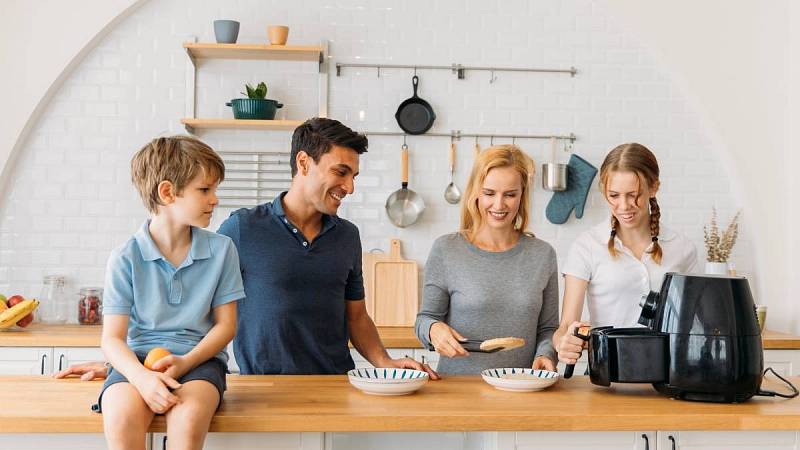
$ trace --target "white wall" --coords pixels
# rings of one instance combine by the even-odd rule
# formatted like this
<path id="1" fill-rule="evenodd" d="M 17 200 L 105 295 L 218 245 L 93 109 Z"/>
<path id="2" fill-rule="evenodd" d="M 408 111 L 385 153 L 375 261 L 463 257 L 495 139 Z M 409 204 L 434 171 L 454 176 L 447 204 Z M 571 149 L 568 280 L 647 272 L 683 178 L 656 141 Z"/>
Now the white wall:
<path id="1" fill-rule="evenodd" d="M 483 74 L 471 73 L 461 82 L 446 73 L 422 71 L 422 95 L 432 102 L 438 114 L 435 130 L 534 133 L 575 133 L 580 137 L 574 150 L 598 166 L 607 150 L 620 142 L 638 140 L 651 147 L 661 159 L 664 181 L 661 200 L 666 222 L 687 233 L 702 250 L 702 226 L 713 203 L 727 219 L 737 207 L 745 205 L 745 224 L 734 257 L 738 269 L 752 276 L 758 299 L 771 306 L 770 322 L 786 330 L 794 317 L 784 278 L 774 276 L 777 263 L 770 250 L 757 250 L 773 242 L 751 224 L 756 217 L 775 217 L 761 196 L 737 197 L 739 190 L 750 193 L 759 180 L 731 175 L 755 165 L 738 162 L 728 135 L 719 131 L 705 109 L 725 110 L 729 96 L 712 88 L 714 95 L 704 98 L 686 87 L 696 74 L 680 71 L 691 63 L 664 59 L 660 45 L 672 50 L 667 30 L 653 40 L 630 22 L 653 20 L 660 15 L 633 4 L 577 1 L 392 3 L 386 2 L 230 2 L 222 6 L 205 6 L 183 1 L 153 0 L 114 27 L 66 78 L 32 126 L 30 138 L 18 143 L 19 161 L 9 171 L 9 188 L 0 201 L 0 289 L 36 294 L 43 273 L 59 272 L 69 275 L 73 286 L 100 283 L 107 252 L 135 230 L 144 213 L 128 181 L 127 164 L 131 154 L 154 134 L 181 132 L 178 120 L 183 112 L 183 54 L 179 43 L 188 35 L 198 35 L 201 41 L 212 41 L 211 20 L 222 17 L 242 20 L 241 42 L 262 42 L 265 23 L 289 23 L 291 43 L 312 43 L 331 39 L 333 60 L 411 63 L 579 67 L 579 77 L 505 73 L 491 86 Z M 423 262 L 434 237 L 457 227 L 457 209 L 444 203 L 446 139 L 412 137 L 413 166 L 412 187 L 422 194 L 429 205 L 422 222 L 407 230 L 396 230 L 385 218 L 381 207 L 387 195 L 398 186 L 396 166 L 398 138 L 375 138 L 364 160 L 357 192 L 341 212 L 360 226 L 365 248 L 385 247 L 389 235 L 403 238 L 408 256 Z M 267 79 L 276 97 L 289 103 L 284 115 L 301 119 L 316 112 L 315 65 L 248 62 L 210 62 L 201 66 L 199 115 L 221 117 L 231 113 L 219 103 L 237 94 L 243 82 Z M 371 71 L 346 71 L 343 77 L 331 79 L 331 116 L 362 130 L 396 129 L 392 116 L 397 104 L 410 94 L 409 72 L 385 70 L 379 80 Z M 562 260 L 573 237 L 606 216 L 602 199 L 594 191 L 585 219 L 554 227 L 542 218 L 549 194 L 539 190 L 535 193 L 533 230 L 556 247 Z M 267 136 L 253 132 L 211 132 L 200 135 L 221 150 L 288 148 L 288 133 Z M 720 117 L 739 120 L 724 129 L 745 132 L 750 143 L 765 127 L 764 104 L 753 94 L 754 108 Z M 692 36 L 701 41 L 706 31 L 683 25 L 678 53 L 691 52 Z M 457 182 L 465 185 L 472 141 L 461 142 Z M 715 52 L 714 68 L 741 66 L 737 53 Z M 538 162 L 547 155 L 544 142 L 519 141 Z M 751 51 L 755 59 L 761 44 L 780 48 L 781 36 L 770 35 Z M 775 198 L 781 196 L 780 186 L 770 179 L 763 189 Z M 697 10 L 687 2 L 678 2 L 676 16 Z M 786 231 L 788 226 L 776 221 L 769 230 Z M 718 17 L 717 11 L 702 10 L 699 17 Z M 770 80 L 777 92 L 785 80 Z M 228 213 L 219 211 L 213 229 Z M 72 13 L 79 18 L 80 6 L 72 5 Z M 409 37 L 399 29 L 419 31 Z M 742 21 L 750 10 L 735 15 Z"/>

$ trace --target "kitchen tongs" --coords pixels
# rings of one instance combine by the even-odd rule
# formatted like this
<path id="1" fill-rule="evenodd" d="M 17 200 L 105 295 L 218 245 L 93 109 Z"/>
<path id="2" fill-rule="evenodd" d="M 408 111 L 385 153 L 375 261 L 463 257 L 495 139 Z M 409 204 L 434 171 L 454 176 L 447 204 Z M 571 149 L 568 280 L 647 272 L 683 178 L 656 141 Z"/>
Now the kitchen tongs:
<path id="1" fill-rule="evenodd" d="M 494 353 L 505 349 L 505 347 L 499 347 L 488 350 L 481 349 L 481 344 L 485 341 L 478 339 L 469 339 L 465 341 L 459 341 L 462 347 L 469 352 L 474 353 Z"/>

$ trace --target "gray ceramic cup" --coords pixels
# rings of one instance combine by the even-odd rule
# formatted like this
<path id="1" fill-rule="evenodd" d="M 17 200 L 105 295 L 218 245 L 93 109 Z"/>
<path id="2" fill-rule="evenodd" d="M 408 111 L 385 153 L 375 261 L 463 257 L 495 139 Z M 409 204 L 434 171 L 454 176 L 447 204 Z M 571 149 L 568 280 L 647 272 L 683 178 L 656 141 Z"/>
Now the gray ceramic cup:
<path id="1" fill-rule="evenodd" d="M 238 21 L 230 20 L 217 20 L 213 21 L 215 37 L 217 43 L 227 43 L 231 44 L 236 43 L 238 36 L 240 24 Z"/>

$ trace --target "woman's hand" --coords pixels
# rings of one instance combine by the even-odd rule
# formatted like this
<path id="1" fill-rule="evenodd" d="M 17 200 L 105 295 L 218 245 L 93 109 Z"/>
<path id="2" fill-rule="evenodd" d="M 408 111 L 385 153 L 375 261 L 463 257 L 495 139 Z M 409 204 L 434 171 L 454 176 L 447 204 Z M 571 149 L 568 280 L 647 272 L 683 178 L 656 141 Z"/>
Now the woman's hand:
<path id="1" fill-rule="evenodd" d="M 567 364 L 575 364 L 580 357 L 585 343 L 586 342 L 574 335 L 576 328 L 583 326 L 589 326 L 589 324 L 577 321 L 574 321 L 568 328 L 566 333 L 561 338 L 557 344 L 556 350 L 558 354 L 558 360 Z"/>
<path id="2" fill-rule="evenodd" d="M 181 387 L 181 384 L 171 377 L 163 373 L 147 370 L 146 369 L 134 380 L 130 381 L 139 392 L 145 402 L 152 411 L 156 413 L 162 414 L 178 403 L 179 398 L 175 395 L 171 393 L 169 389 L 176 389 Z"/>
<path id="3" fill-rule="evenodd" d="M 545 370 L 555 372 L 556 370 L 556 364 L 549 357 L 545 356 L 539 356 L 534 359 L 532 367 L 534 369 Z"/>
<path id="4" fill-rule="evenodd" d="M 430 329 L 430 339 L 436 352 L 447 357 L 464 357 L 470 355 L 461 345 L 459 341 L 467 340 L 454 329 L 443 322 L 435 322 Z"/>

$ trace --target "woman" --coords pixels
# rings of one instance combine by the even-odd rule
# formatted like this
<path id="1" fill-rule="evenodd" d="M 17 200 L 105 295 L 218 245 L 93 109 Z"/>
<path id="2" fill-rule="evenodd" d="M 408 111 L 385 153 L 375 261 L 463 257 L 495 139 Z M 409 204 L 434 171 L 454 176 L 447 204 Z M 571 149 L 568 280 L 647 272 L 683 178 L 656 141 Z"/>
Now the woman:
<path id="1" fill-rule="evenodd" d="M 527 231 L 531 179 L 535 171 L 533 161 L 516 146 L 502 145 L 487 149 L 477 157 L 468 182 L 462 207 L 460 231 L 439 237 L 434 244 L 426 264 L 422 307 L 417 317 L 415 329 L 418 338 L 426 347 L 435 349 L 441 356 L 437 371 L 446 374 L 474 374 L 488 368 L 509 367 L 527 367 L 555 370 L 555 354 L 551 339 L 558 322 L 558 288 L 556 254 L 551 246 Z M 483 340 L 498 337 L 518 337 L 526 340 L 524 347 L 496 353 L 468 353 L 459 342 L 466 338 Z"/>
<path id="2" fill-rule="evenodd" d="M 586 324 L 579 322 L 586 296 L 592 326 L 636 327 L 641 309 L 638 304 L 642 295 L 659 290 L 665 272 L 690 272 L 696 267 L 696 249 L 685 236 L 661 226 L 660 221 L 661 214 L 656 195 L 660 186 L 658 161 L 652 152 L 640 144 L 631 143 L 617 146 L 606 157 L 600 169 L 600 189 L 607 201 L 612 220 L 600 224 L 579 236 L 572 246 L 563 270 L 565 286 L 561 323 L 554 335 L 559 360 L 567 364 L 574 364 L 581 354 L 583 341 L 573 335 L 575 327 Z"/>

